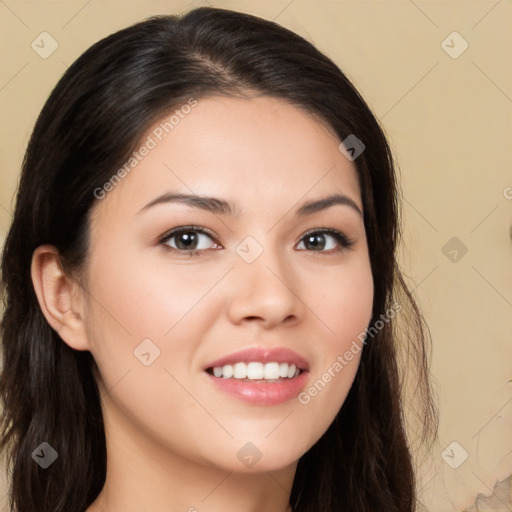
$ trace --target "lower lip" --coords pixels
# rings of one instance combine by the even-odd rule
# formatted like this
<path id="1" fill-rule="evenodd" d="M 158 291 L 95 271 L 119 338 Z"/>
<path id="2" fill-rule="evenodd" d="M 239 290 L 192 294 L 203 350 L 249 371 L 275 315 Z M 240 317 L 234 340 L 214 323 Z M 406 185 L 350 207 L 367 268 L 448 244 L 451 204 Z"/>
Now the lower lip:
<path id="1" fill-rule="evenodd" d="M 304 371 L 296 377 L 291 379 L 283 379 L 276 382 L 262 382 L 258 381 L 252 382 L 247 380 L 219 378 L 207 373 L 206 375 L 210 378 L 215 386 L 222 391 L 240 400 L 251 404 L 268 406 L 284 403 L 297 397 L 304 387 L 307 379 L 307 371 Z"/>

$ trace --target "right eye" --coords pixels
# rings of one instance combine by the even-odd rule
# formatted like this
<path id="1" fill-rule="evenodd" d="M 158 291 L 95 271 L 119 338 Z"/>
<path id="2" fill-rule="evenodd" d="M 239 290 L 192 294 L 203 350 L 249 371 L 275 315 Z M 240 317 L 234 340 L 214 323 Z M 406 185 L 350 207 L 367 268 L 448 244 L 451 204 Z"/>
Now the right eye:
<path id="1" fill-rule="evenodd" d="M 172 230 L 163 236 L 160 241 L 161 244 L 166 246 L 171 250 L 177 252 L 181 252 L 185 254 L 194 255 L 211 248 L 216 248 L 220 247 L 213 239 L 213 235 L 203 228 L 192 226 L 183 226 Z M 212 242 L 218 247 L 210 247 Z"/>

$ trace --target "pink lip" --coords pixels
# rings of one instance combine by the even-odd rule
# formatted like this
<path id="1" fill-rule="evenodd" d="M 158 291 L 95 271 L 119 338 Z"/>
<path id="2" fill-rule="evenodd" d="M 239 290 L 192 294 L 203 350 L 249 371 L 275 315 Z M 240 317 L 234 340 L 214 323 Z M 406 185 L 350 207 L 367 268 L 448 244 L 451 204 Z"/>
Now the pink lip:
<path id="1" fill-rule="evenodd" d="M 218 389 L 238 399 L 251 404 L 266 406 L 280 404 L 296 398 L 304 388 L 308 377 L 308 372 L 302 372 L 299 376 L 292 379 L 283 379 L 276 382 L 249 381 L 243 380 L 218 378 L 207 373 L 205 374 Z"/>
<path id="2" fill-rule="evenodd" d="M 259 348 L 253 348 L 239 351 L 209 363 L 204 369 L 219 367 L 226 365 L 231 365 L 240 362 L 248 363 L 252 361 L 266 363 L 270 362 L 285 363 L 290 363 L 305 371 L 309 370 L 309 366 L 306 360 L 290 349 L 282 348 L 269 349 Z"/>
<path id="3" fill-rule="evenodd" d="M 301 369 L 300 375 L 292 379 L 285 378 L 274 382 L 267 382 L 259 380 L 252 381 L 248 380 L 230 379 L 219 378 L 206 372 L 205 373 L 215 387 L 220 390 L 240 400 L 251 404 L 267 406 L 280 404 L 290 400 L 296 398 L 305 386 L 308 376 L 309 365 L 306 360 L 293 351 L 283 348 L 269 349 L 255 348 L 237 352 L 208 364 L 205 369 L 243 362 L 248 363 L 252 361 L 265 363 L 269 362 L 290 363 Z"/>

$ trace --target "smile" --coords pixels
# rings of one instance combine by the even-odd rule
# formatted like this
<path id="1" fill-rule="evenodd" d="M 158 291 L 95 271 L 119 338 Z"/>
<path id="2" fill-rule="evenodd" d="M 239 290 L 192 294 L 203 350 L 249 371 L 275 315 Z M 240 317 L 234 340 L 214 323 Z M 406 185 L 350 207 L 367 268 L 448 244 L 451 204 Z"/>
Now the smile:
<path id="1" fill-rule="evenodd" d="M 259 347 L 239 351 L 211 362 L 203 367 L 206 375 L 215 389 L 236 399 L 253 405 L 266 406 L 275 406 L 295 399 L 307 384 L 309 372 L 309 363 L 301 356 L 294 351 L 284 347 L 277 348 L 265 348 Z"/>
<path id="2" fill-rule="evenodd" d="M 280 379 L 292 379 L 299 376 L 301 370 L 295 364 L 283 362 L 284 363 L 272 362 L 264 363 L 256 361 L 247 363 L 241 362 L 208 368 L 207 372 L 218 378 L 246 380 L 254 380 L 274 382 Z"/>

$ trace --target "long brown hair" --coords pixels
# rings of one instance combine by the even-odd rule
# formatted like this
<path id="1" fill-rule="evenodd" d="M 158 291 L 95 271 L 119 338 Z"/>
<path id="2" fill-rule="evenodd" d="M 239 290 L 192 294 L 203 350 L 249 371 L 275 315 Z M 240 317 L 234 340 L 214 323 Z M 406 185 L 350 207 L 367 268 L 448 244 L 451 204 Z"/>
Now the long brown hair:
<path id="1" fill-rule="evenodd" d="M 355 162 L 363 200 L 364 218 L 374 282 L 373 326 L 398 302 L 403 308 L 395 318 L 388 318 L 364 347 L 358 372 L 344 405 L 323 437 L 299 461 L 290 499 L 294 512 L 411 512 L 417 508 L 414 467 L 405 427 L 403 393 L 404 374 L 400 365 L 400 353 L 413 354 L 418 387 L 416 392 L 422 417 L 422 441 L 433 436 L 436 418 L 428 378 L 428 330 L 397 265 L 396 249 L 399 238 L 399 192 L 391 153 L 381 127 L 360 95 L 336 65 L 306 40 L 273 22 L 237 12 L 202 7 L 180 16 L 156 16 L 106 37 L 87 50 L 62 76 L 40 113 L 25 155 L 12 226 L 6 240 L 2 263 L 5 309 L 2 323 L 3 369 L 0 379 L 0 396 L 3 408 L 0 447 L 7 454 L 10 472 L 10 502 L 13 512 L 82 512 L 93 502 L 103 486 L 106 473 L 106 443 L 99 393 L 92 371 L 95 363 L 90 353 L 72 350 L 47 323 L 37 303 L 29 272 L 33 252 L 41 243 L 57 246 L 65 269 L 71 273 L 79 271 L 87 261 L 89 214 L 96 200 L 94 193 L 124 164 L 147 128 L 184 97 L 202 98 L 217 95 L 242 95 L 248 90 L 286 100 L 325 121 L 341 140 L 354 133 L 366 148 Z M 45 440 L 58 451 L 58 461 L 44 470 L 31 459 L 31 452 Z"/>

